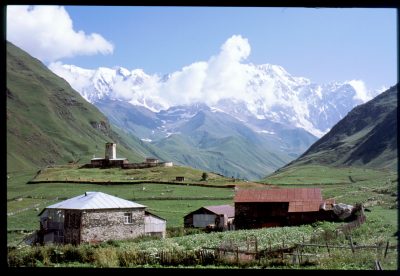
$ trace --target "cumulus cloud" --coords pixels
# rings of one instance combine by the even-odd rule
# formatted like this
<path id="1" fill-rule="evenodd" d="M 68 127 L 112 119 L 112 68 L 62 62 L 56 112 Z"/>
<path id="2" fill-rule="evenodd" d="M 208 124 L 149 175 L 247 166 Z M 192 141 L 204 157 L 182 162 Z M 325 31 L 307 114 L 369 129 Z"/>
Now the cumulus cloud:
<path id="1" fill-rule="evenodd" d="M 176 105 L 189 104 L 197 102 L 204 102 L 211 105 L 225 98 L 247 100 L 261 96 L 254 90 L 252 95 L 246 88 L 250 77 L 248 70 L 250 65 L 242 63 L 249 55 L 251 49 L 248 40 L 238 35 L 233 35 L 222 45 L 218 54 L 205 61 L 195 62 L 169 75 L 168 79 L 162 81 L 158 75 L 148 75 L 139 69 L 131 71 L 119 68 L 112 70 L 105 68 L 100 68 L 96 70 L 88 70 L 68 65 L 64 65 L 60 62 L 51 63 L 49 67 L 53 72 L 67 80 L 73 88 L 80 92 L 85 98 L 91 101 L 86 94 L 87 83 L 93 82 L 96 78 L 100 78 L 112 86 L 112 96 L 136 104 L 151 106 L 146 101 L 159 104 L 159 108 L 166 108 Z M 103 95 L 110 92 L 98 87 Z M 120 70 L 120 74 L 115 74 L 116 70 Z"/>
<path id="2" fill-rule="evenodd" d="M 94 73 L 94 70 L 82 69 L 72 65 L 63 65 L 61 62 L 57 61 L 59 62 L 54 62 L 49 64 L 49 69 L 66 80 L 75 90 L 80 91 L 85 90 L 83 89 L 91 85 L 90 78 Z"/>
<path id="3" fill-rule="evenodd" d="M 366 102 L 373 98 L 372 97 L 368 91 L 366 87 L 364 82 L 361 80 L 352 80 L 347 82 L 349 84 L 355 89 L 356 93 L 354 97 L 353 96 L 354 100 L 359 100 L 363 102 Z"/>
<path id="4" fill-rule="evenodd" d="M 238 35 L 232 35 L 222 46 L 219 54 L 212 57 L 206 62 L 197 62 L 185 67 L 180 71 L 173 73 L 169 79 L 159 87 L 159 95 L 170 100 L 169 105 L 183 104 L 187 104 L 200 101 L 210 104 L 214 104 L 219 100 L 225 98 L 234 98 L 243 99 L 249 77 L 246 69 L 248 65 L 240 63 L 249 56 L 251 48 L 248 40 Z"/>
<path id="5" fill-rule="evenodd" d="M 64 7 L 58 6 L 7 6 L 7 40 L 27 51 L 33 56 L 43 61 L 49 62 L 58 60 L 62 58 L 83 55 L 108 54 L 113 53 L 114 46 L 108 41 L 100 35 L 96 33 L 86 34 L 83 30 L 75 31 L 73 28 L 73 22 Z"/>

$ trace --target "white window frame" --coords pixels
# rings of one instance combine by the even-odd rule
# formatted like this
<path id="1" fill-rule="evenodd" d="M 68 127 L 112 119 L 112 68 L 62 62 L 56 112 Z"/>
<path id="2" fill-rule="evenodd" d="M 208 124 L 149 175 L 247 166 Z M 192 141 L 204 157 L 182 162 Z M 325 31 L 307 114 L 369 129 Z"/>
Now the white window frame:
<path id="1" fill-rule="evenodd" d="M 132 212 L 124 212 L 124 224 L 133 224 Z"/>

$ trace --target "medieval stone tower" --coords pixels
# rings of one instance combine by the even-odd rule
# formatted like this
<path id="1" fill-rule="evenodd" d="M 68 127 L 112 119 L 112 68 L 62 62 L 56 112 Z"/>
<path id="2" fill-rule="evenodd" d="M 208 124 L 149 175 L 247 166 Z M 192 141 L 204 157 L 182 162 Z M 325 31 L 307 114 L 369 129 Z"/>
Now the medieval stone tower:
<path id="1" fill-rule="evenodd" d="M 116 144 L 114 143 L 106 143 L 105 146 L 105 159 L 116 159 Z"/>

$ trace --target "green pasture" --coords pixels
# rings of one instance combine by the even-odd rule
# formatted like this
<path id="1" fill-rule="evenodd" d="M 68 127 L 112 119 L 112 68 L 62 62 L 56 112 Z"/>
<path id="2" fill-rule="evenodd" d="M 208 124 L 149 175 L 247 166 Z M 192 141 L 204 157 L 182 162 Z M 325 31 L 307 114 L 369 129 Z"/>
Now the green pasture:
<path id="1" fill-rule="evenodd" d="M 108 169 L 94 168 L 81 168 L 74 166 L 58 166 L 60 167 L 48 168 L 43 169 L 40 174 L 36 176 L 34 180 L 39 181 L 62 181 L 69 180 L 74 181 L 105 181 L 134 181 L 175 181 L 177 176 L 181 176 L 185 177 L 185 182 L 200 182 L 214 184 L 224 184 L 227 182 L 233 182 L 230 178 L 223 177 L 212 173 L 207 173 L 208 177 L 207 181 L 202 181 L 202 175 L 203 171 L 181 166 L 165 167 L 157 167 L 141 169 L 128 169 L 112 168 Z"/>
<path id="2" fill-rule="evenodd" d="M 8 174 L 7 191 L 7 213 L 16 213 L 7 216 L 7 230 L 19 230 L 32 231 L 38 229 L 39 225 L 38 213 L 47 206 L 78 195 L 82 194 L 87 191 L 97 191 L 102 192 L 129 200 L 148 206 L 148 210 L 166 219 L 167 219 L 167 227 L 179 227 L 183 226 L 183 216 L 192 211 L 202 206 L 226 204 L 233 203 L 234 188 L 222 188 L 186 185 L 175 185 L 151 183 L 139 184 L 117 185 L 81 184 L 67 183 L 49 183 L 25 184 L 33 178 L 36 172 L 30 171 L 19 173 Z M 20 238 L 23 235 L 9 234 L 8 241 L 13 242 L 16 238 Z M 111 169 L 107 170 L 99 170 L 96 177 L 99 177 L 99 173 L 114 172 L 119 172 L 119 169 Z"/>
<path id="3" fill-rule="evenodd" d="M 378 170 L 366 169 L 354 167 L 340 168 L 312 165 L 307 165 L 281 171 L 269 176 L 260 182 L 272 184 L 282 187 L 314 187 L 322 189 L 322 194 L 324 198 L 335 198 L 337 203 L 355 204 L 357 202 L 365 203 L 368 206 L 381 205 L 388 209 L 397 209 L 396 199 L 397 199 L 398 176 L 397 172 L 388 170 Z"/>
<path id="4" fill-rule="evenodd" d="M 25 184 L 34 178 L 36 171 L 26 171 L 19 173 L 9 173 L 7 181 L 7 213 L 13 212 L 16 214 L 7 216 L 7 245 L 20 246 L 22 238 L 28 234 L 16 230 L 32 231 L 38 229 L 38 213 L 46 206 L 88 191 L 99 191 L 137 202 L 146 206 L 149 211 L 166 219 L 168 228 L 182 227 L 185 215 L 203 206 L 227 204 L 233 204 L 234 189 L 197 186 L 148 183 L 121 185 L 74 184 L 70 183 L 49 183 Z M 304 166 L 296 170 L 284 171 L 267 178 L 261 182 L 283 187 L 321 187 L 324 198 L 335 198 L 337 202 L 352 204 L 363 202 L 367 209 L 365 223 L 351 233 L 353 241 L 359 244 L 374 245 L 389 242 L 391 246 L 397 244 L 398 211 L 397 206 L 397 173 L 391 171 L 367 170 L 356 168 L 329 168 L 321 166 Z M 253 235 L 260 239 L 260 249 L 270 243 L 277 245 L 283 243 L 296 242 L 339 227 L 342 223 L 323 222 L 305 226 L 248 230 L 207 234 L 200 234 L 149 241 L 120 241 L 117 247 L 110 246 L 102 250 L 124 255 L 124 250 L 171 250 L 192 250 L 204 245 L 216 246 L 228 240 L 235 241 L 244 246 L 246 238 Z M 329 254 L 324 248 L 307 251 L 319 255 L 319 261 L 311 264 L 307 269 L 374 269 L 374 259 L 379 257 L 385 270 L 397 269 L 397 251 L 389 251 L 387 258 L 382 258 L 382 253 L 371 250 L 360 250 L 353 254 L 350 250 L 332 249 Z M 121 179 L 121 177 L 142 177 L 155 181 L 162 170 L 167 170 L 171 168 L 160 168 L 146 169 L 138 176 L 138 172 L 127 174 L 124 170 L 114 169 L 89 171 L 89 169 L 50 168 L 38 175 L 42 177 L 47 173 L 53 177 L 62 177 L 56 172 L 63 173 L 70 171 L 69 177 L 75 173 L 74 178 L 92 174 L 99 178 Z M 113 257 L 107 262 L 101 258 L 97 263 L 75 262 L 54 265 L 61 266 L 88 266 L 93 267 L 118 266 L 118 260 Z M 345 246 L 349 241 L 342 236 L 330 240 L 328 243 Z M 186 171 L 185 179 L 194 180 L 201 177 L 201 173 L 191 174 Z M 273 267 L 269 268 L 284 268 L 301 269 L 305 267 L 293 266 Z M 176 170 L 160 179 L 170 178 L 180 171 Z M 213 180 L 211 176 L 208 183 L 218 183 L 219 175 Z M 47 266 L 40 262 L 35 265 Z M 19 211 L 26 208 L 31 208 L 24 211 Z M 80 176 L 76 172 L 83 172 Z"/>

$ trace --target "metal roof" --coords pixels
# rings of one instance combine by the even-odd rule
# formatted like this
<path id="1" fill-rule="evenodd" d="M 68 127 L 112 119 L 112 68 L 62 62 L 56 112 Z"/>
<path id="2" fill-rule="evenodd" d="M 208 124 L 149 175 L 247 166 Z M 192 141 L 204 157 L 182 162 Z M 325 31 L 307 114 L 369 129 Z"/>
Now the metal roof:
<path id="1" fill-rule="evenodd" d="M 152 216 L 165 221 L 167 220 L 163 218 L 150 212 L 146 210 L 145 212 L 145 216 Z"/>
<path id="2" fill-rule="evenodd" d="M 235 210 L 233 206 L 227 205 L 220 205 L 216 206 L 204 206 L 199 208 L 194 211 L 190 212 L 189 214 L 185 215 L 185 218 L 191 215 L 196 213 L 201 210 L 204 209 L 215 214 L 220 215 L 225 215 L 225 213 L 228 217 L 234 217 L 235 215 Z"/>
<path id="3" fill-rule="evenodd" d="M 216 214 L 221 215 L 225 214 L 229 217 L 234 217 L 235 213 L 235 210 L 233 206 L 229 205 L 220 205 L 216 206 L 208 206 L 202 207 Z"/>
<path id="4" fill-rule="evenodd" d="M 234 200 L 235 203 L 244 202 L 289 202 L 289 207 L 288 212 L 307 212 L 318 211 L 323 201 L 321 193 L 321 189 L 317 188 L 279 188 L 277 189 L 270 189 L 262 190 L 258 189 L 249 190 L 240 190 L 236 192 Z"/>
<path id="5" fill-rule="evenodd" d="M 72 209 L 76 210 L 99 209 L 108 209 L 131 208 L 145 208 L 146 206 L 130 201 L 107 194 L 100 192 L 86 192 L 85 194 L 77 196 L 61 202 L 46 207 L 46 209 Z"/>

